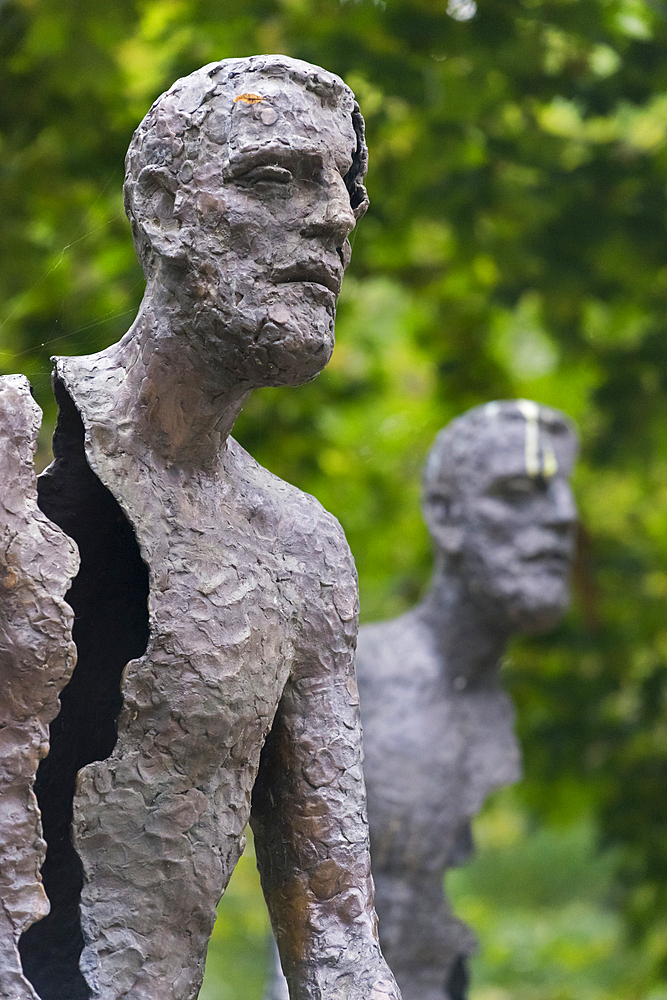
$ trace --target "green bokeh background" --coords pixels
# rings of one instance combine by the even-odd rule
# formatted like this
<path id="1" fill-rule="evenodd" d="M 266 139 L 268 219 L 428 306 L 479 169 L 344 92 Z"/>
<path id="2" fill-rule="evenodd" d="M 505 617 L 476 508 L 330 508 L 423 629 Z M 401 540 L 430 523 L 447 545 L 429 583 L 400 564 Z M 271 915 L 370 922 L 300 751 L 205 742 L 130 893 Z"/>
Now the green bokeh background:
<path id="1" fill-rule="evenodd" d="M 369 128 L 371 209 L 359 227 L 339 309 L 336 352 L 327 370 L 307 387 L 254 393 L 236 427 L 236 436 L 266 467 L 318 497 L 342 521 L 358 564 L 363 621 L 393 616 L 416 601 L 428 582 L 431 554 L 418 509 L 419 470 L 435 433 L 451 417 L 487 399 L 522 396 L 557 406 L 578 421 L 583 447 L 575 482 L 582 522 L 571 615 L 554 634 L 515 643 L 502 669 L 517 706 L 527 777 L 518 787 L 492 801 L 478 824 L 479 857 L 449 881 L 458 909 L 476 926 L 483 946 L 475 965 L 473 1000 L 666 999 L 667 943 L 667 434 L 667 6 L 660 0 L 479 0 L 476 15 L 463 21 L 453 0 L 110 0 L 0 0 L 0 370 L 26 372 L 46 415 L 37 463 L 46 464 L 54 412 L 49 386 L 49 354 L 94 352 L 117 339 L 130 324 L 144 288 L 121 205 L 122 161 L 131 133 L 153 99 L 178 76 L 216 58 L 276 50 L 316 62 L 340 74 L 356 91 Z M 242 860 L 221 907 L 207 973 L 205 1000 L 250 1000 L 261 995 L 266 957 L 266 920 L 250 855 Z"/>

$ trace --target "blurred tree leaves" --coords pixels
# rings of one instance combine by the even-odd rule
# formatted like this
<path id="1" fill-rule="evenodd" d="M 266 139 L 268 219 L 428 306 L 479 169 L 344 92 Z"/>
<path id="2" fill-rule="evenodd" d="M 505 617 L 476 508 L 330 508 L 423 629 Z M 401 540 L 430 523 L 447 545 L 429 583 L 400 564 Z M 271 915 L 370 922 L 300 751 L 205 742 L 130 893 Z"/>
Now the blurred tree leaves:
<path id="1" fill-rule="evenodd" d="M 340 302 L 337 353 L 319 380 L 299 389 L 256 392 L 238 423 L 237 436 L 263 464 L 320 498 L 345 526 L 359 567 L 364 618 L 395 615 L 415 600 L 428 579 L 429 548 L 418 510 L 418 477 L 436 429 L 464 408 L 494 397 L 526 396 L 560 407 L 577 419 L 584 444 L 576 483 L 583 521 L 573 614 L 554 636 L 516 644 L 505 674 L 517 700 L 527 768 L 524 794 L 535 810 L 557 819 L 584 808 L 593 814 L 605 840 L 618 844 L 618 879 L 634 929 L 651 935 L 653 954 L 667 958 L 667 707 L 667 632 L 664 623 L 667 594 L 667 336 L 667 7 L 659 0 L 479 0 L 477 15 L 466 21 L 447 16 L 447 0 L 216 0 L 109 0 L 102 6 L 75 0 L 5 0 L 0 6 L 0 359 L 3 371 L 25 371 L 52 422 L 48 355 L 97 351 L 124 333 L 140 300 L 143 284 L 121 207 L 122 162 L 131 132 L 154 98 L 177 77 L 214 58 L 277 50 L 321 64 L 343 76 L 357 92 L 369 128 L 371 210 L 356 234 L 353 262 Z"/>

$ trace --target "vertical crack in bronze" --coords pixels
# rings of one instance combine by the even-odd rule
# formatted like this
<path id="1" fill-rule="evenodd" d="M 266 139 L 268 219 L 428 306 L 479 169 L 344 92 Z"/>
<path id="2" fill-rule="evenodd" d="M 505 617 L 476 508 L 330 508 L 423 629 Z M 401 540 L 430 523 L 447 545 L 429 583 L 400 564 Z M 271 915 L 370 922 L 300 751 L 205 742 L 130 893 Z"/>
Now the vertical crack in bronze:
<path id="1" fill-rule="evenodd" d="M 122 700 L 120 685 L 122 671 L 128 661 L 144 654 L 148 640 L 148 573 L 131 526 L 114 497 L 92 471 L 85 458 L 83 422 L 60 380 L 53 384 L 60 409 L 54 441 L 55 463 L 39 478 L 39 507 L 79 545 L 81 568 L 65 598 L 75 613 L 73 636 L 77 649 L 77 664 L 71 679 L 60 695 L 61 710 L 50 727 L 50 751 L 39 767 L 35 784 L 47 849 L 42 875 L 52 911 L 23 934 L 19 946 L 24 973 L 42 1000 L 88 1000 L 90 992 L 78 965 L 83 943 L 79 908 L 84 870 L 70 838 L 76 775 L 84 765 L 107 758 L 114 749 Z"/>

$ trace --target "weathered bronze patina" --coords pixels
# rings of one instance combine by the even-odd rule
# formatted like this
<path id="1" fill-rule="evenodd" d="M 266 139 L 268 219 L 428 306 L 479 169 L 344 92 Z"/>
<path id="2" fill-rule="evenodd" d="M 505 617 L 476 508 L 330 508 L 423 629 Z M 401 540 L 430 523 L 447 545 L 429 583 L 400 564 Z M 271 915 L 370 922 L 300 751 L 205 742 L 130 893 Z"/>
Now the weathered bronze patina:
<path id="1" fill-rule="evenodd" d="M 82 566 L 69 591 L 78 661 L 51 729 L 50 749 L 35 785 L 48 845 L 43 875 L 51 913 L 25 930 L 20 943 L 24 974 L 42 1000 L 190 1000 L 198 994 L 217 903 L 243 848 L 243 829 L 251 818 L 264 890 L 293 1000 L 396 1000 L 397 988 L 380 954 L 374 923 L 354 656 L 358 591 L 353 562 L 340 526 L 316 501 L 263 470 L 230 436 L 232 425 L 252 388 L 300 384 L 321 371 L 333 350 L 335 302 L 350 254 L 349 236 L 366 207 L 363 123 L 351 91 L 335 75 L 281 55 L 215 62 L 179 81 L 157 100 L 135 133 L 127 157 L 125 200 L 148 287 L 136 321 L 122 341 L 94 356 L 56 359 L 55 384 L 60 413 L 54 444 L 55 462 L 40 480 L 40 508 L 78 544 Z"/>

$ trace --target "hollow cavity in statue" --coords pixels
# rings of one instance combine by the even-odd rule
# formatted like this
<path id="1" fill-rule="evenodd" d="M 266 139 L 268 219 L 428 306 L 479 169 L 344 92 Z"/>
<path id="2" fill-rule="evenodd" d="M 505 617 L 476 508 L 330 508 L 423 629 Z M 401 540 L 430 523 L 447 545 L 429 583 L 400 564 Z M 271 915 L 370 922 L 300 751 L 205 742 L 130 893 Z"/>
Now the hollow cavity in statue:
<path id="1" fill-rule="evenodd" d="M 213 63 L 174 84 L 153 106 L 135 134 L 127 156 L 125 202 L 148 285 L 137 319 L 121 342 L 94 356 L 57 359 L 54 379 L 60 410 L 52 465 L 40 479 L 40 509 L 77 542 L 82 563 L 67 598 L 74 611 L 78 662 L 51 728 L 51 749 L 39 769 L 36 786 L 47 846 L 43 875 L 52 912 L 23 933 L 20 946 L 24 975 L 42 1000 L 189 999 L 197 996 L 217 903 L 243 848 L 242 831 L 251 818 L 262 882 L 293 1000 L 397 1000 L 399 993 L 379 950 L 372 900 L 357 694 L 353 665 L 357 609 L 356 571 L 341 529 L 316 501 L 267 473 L 228 435 L 253 387 L 301 384 L 322 370 L 333 349 L 335 302 L 350 255 L 349 235 L 366 207 L 363 123 L 351 92 L 336 76 L 279 55 Z"/>

